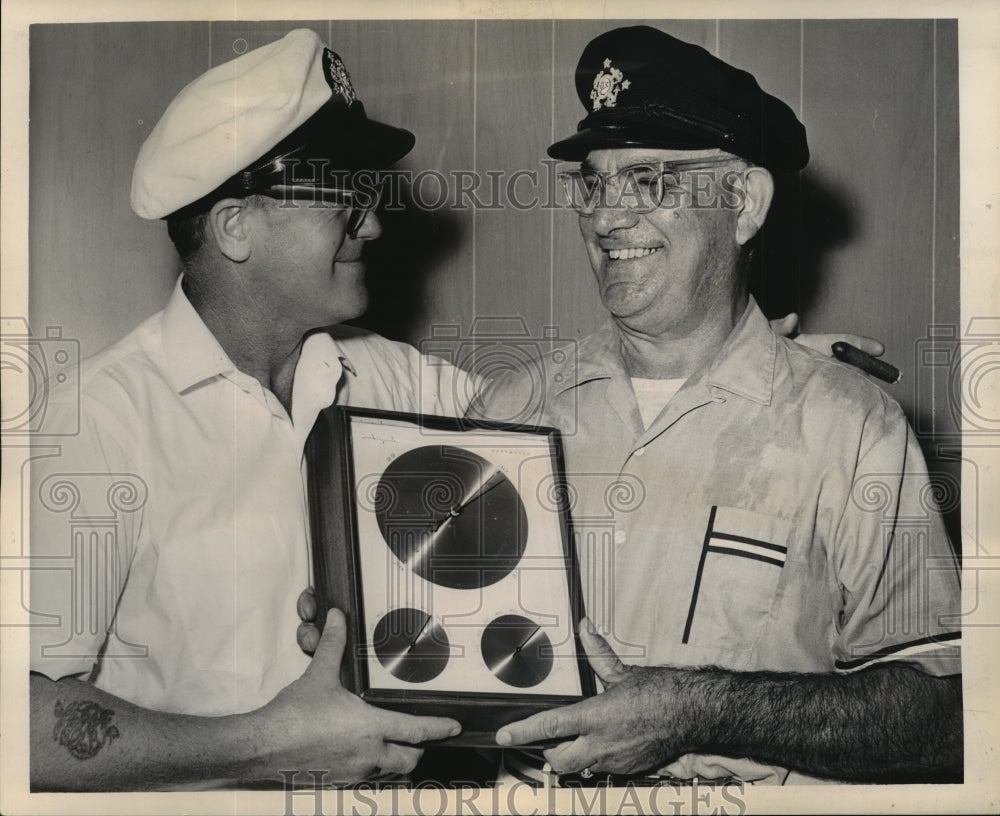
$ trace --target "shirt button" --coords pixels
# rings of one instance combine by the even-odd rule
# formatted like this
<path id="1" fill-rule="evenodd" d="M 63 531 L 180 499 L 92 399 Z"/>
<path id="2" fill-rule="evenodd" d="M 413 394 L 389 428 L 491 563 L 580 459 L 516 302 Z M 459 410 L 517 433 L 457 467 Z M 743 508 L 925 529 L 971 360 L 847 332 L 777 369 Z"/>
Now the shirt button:
<path id="1" fill-rule="evenodd" d="M 640 457 L 643 456 L 646 450 L 644 446 L 639 448 L 635 450 L 635 455 Z"/>
<path id="2" fill-rule="evenodd" d="M 626 540 L 627 536 L 625 530 L 616 530 L 614 536 L 614 542 L 619 545 L 624 544 Z"/>

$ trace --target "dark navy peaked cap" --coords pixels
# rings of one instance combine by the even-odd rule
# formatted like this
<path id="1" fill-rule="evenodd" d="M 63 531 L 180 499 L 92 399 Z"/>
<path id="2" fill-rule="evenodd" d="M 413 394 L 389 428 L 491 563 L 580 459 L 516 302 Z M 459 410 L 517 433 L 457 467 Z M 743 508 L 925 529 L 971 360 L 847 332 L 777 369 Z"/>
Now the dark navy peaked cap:
<path id="1" fill-rule="evenodd" d="M 695 149 L 718 148 L 773 170 L 800 170 L 809 160 L 805 129 L 787 104 L 762 90 L 753 75 L 730 65 L 703 49 L 646 25 L 614 29 L 592 40 L 585 49 L 576 68 L 576 90 L 588 113 L 573 135 L 552 145 L 547 152 L 554 158 L 581 162 L 591 150 L 637 147 L 668 149 Z"/>

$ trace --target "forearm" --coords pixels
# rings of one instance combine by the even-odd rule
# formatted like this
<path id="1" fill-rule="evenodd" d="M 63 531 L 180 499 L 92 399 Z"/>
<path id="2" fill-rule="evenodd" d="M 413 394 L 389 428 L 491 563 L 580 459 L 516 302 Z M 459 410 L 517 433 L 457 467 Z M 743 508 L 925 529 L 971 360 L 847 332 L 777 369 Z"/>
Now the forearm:
<path id="1" fill-rule="evenodd" d="M 954 778 L 962 768 L 963 742 L 960 677 L 936 678 L 902 664 L 890 664 L 847 675 L 788 674 L 780 673 L 735 673 L 712 669 L 680 671 L 684 695 L 690 695 L 691 730 L 694 750 L 732 756 L 742 756 L 799 770 L 807 774 L 854 781 L 919 781 L 922 777 Z"/>
<path id="2" fill-rule="evenodd" d="M 139 708 L 73 677 L 53 681 L 41 675 L 31 674 L 31 782 L 33 790 L 137 790 L 161 788 L 167 784 L 209 779 L 223 780 L 273 778 L 277 772 L 266 768 L 266 757 L 260 749 L 264 742 L 256 715 L 205 717 L 162 713 Z"/>

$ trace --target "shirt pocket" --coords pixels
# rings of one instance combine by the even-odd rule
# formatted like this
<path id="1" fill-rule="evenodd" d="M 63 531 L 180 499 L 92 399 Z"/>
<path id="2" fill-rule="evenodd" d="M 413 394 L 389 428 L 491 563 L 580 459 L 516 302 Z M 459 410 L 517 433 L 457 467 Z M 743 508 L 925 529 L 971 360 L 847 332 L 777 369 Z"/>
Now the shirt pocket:
<path id="1" fill-rule="evenodd" d="M 744 656 L 753 651 L 762 634 L 776 597 L 788 553 L 791 525 L 788 520 L 741 508 L 714 506 L 709 509 L 698 565 L 693 583 L 682 640 L 701 655 L 700 660 L 732 665 L 738 655 Z"/>

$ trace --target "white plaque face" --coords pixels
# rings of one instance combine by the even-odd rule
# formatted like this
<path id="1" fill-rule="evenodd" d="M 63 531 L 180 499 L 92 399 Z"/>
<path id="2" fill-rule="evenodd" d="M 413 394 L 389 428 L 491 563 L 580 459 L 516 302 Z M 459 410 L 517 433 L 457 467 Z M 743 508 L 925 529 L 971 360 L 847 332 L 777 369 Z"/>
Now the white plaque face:
<path id="1" fill-rule="evenodd" d="M 364 662 L 370 690 L 443 692 L 452 694 L 578 696 L 584 693 L 577 653 L 571 559 L 568 554 L 557 451 L 550 434 L 487 429 L 455 430 L 418 424 L 405 419 L 351 413 L 347 427 L 351 466 L 349 478 L 354 495 L 359 598 L 357 657 Z"/>

